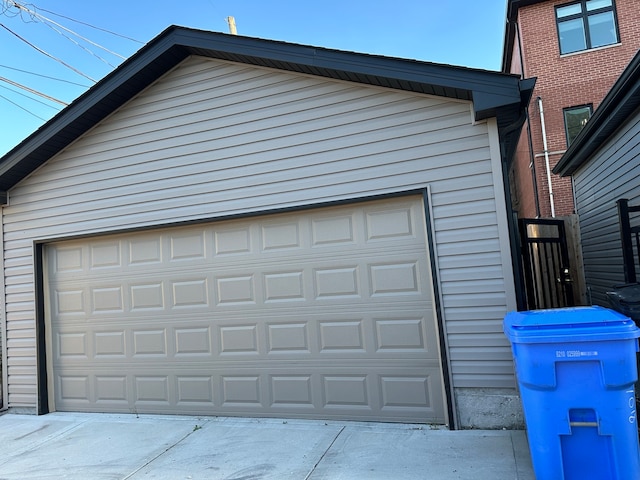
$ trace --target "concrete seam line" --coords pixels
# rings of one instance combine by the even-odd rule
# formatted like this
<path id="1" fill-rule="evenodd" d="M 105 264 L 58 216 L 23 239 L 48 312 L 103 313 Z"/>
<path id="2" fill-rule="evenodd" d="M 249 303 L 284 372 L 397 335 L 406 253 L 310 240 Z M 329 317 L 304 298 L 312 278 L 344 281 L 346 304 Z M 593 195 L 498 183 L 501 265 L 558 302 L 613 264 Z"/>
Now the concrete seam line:
<path id="1" fill-rule="evenodd" d="M 514 443 L 513 432 L 510 432 L 509 435 L 510 440 L 514 459 L 514 464 L 515 468 L 516 480 L 520 478 L 519 472 L 520 472 L 519 466 L 518 463 L 518 459 L 515 445 Z"/>
<path id="2" fill-rule="evenodd" d="M 308 474 L 306 476 L 303 480 L 308 480 L 322 461 L 328 452 L 330 450 L 346 427 L 347 426 L 342 426 L 342 427 L 336 435 L 330 444 L 324 452 L 320 458 L 315 464 Z"/>
<path id="3" fill-rule="evenodd" d="M 126 476 L 121 479 L 123 480 L 131 479 L 130 478 L 162 456 L 169 451 L 181 443 L 187 438 L 197 431 L 200 428 L 195 428 L 189 432 L 181 438 L 176 442 L 165 449 L 135 470 Z M 203 423 L 208 423 L 211 421 L 208 420 Z"/>

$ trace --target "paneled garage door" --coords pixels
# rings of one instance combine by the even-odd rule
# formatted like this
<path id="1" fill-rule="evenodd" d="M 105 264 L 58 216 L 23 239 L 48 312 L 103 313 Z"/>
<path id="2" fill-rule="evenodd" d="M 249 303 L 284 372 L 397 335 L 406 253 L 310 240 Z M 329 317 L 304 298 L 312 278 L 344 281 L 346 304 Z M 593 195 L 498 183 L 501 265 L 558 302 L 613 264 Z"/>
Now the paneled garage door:
<path id="1" fill-rule="evenodd" d="M 295 417 L 444 423 L 442 368 L 439 357 L 422 198 L 406 197 L 321 209 L 57 243 L 46 246 L 47 320 L 50 324 L 50 382 L 57 411 L 162 413 Z"/>

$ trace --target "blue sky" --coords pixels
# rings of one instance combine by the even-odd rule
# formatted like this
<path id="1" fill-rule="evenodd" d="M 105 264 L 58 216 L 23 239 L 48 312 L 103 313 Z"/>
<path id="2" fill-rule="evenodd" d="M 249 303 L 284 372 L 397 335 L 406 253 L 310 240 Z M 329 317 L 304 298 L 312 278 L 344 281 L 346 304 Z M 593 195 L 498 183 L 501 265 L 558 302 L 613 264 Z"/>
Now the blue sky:
<path id="1" fill-rule="evenodd" d="M 36 18 L 11 6 L 13 0 L 0 0 L 0 72 L 0 155 L 5 154 L 61 110 L 62 105 L 27 92 L 1 78 L 18 83 L 69 104 L 94 83 L 89 79 L 100 80 L 122 61 L 119 55 L 127 58 L 171 24 L 228 33 L 227 16 L 235 17 L 238 34 L 330 48 L 493 70 L 500 70 L 507 0 L 324 0 L 318 3 L 299 0 L 192 0 L 188 2 L 161 0 L 47 0 L 15 1 L 41 16 Z M 64 18 L 68 17 L 136 40 L 125 39 Z M 30 43 L 58 59 L 54 60 L 25 43 Z M 82 74 L 64 66 L 62 61 Z"/>

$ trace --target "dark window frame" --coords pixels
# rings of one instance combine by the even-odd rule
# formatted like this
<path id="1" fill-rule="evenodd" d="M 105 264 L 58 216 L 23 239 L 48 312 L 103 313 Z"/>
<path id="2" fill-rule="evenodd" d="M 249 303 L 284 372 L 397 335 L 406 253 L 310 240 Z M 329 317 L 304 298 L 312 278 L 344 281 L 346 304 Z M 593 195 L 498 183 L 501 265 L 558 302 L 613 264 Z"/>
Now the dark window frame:
<path id="1" fill-rule="evenodd" d="M 593 104 L 589 103 L 589 104 L 576 105 L 574 106 L 563 108 L 563 116 L 565 135 L 566 142 L 568 148 L 575 139 L 580 132 L 580 130 L 571 140 L 570 137 L 569 130 L 567 122 L 567 113 L 577 110 L 587 108 L 589 109 L 589 116 L 587 122 L 593 115 Z M 581 129 L 584 128 L 584 124 Z"/>
<path id="2" fill-rule="evenodd" d="M 612 45 L 616 45 L 621 43 L 616 5 L 615 0 L 611 0 L 611 5 L 587 12 L 587 0 L 579 0 L 555 6 L 555 21 L 560 55 L 567 55 L 587 51 L 596 48 L 601 48 Z M 612 11 L 616 37 L 616 42 L 598 47 L 592 47 L 592 43 L 588 19 L 591 16 Z M 560 35 L 560 24 L 569 21 L 577 19 L 582 20 L 583 31 L 585 35 L 586 48 L 566 53 L 563 53 Z M 580 13 L 560 18 L 558 18 L 558 9 L 573 5 L 580 5 L 581 9 Z"/>

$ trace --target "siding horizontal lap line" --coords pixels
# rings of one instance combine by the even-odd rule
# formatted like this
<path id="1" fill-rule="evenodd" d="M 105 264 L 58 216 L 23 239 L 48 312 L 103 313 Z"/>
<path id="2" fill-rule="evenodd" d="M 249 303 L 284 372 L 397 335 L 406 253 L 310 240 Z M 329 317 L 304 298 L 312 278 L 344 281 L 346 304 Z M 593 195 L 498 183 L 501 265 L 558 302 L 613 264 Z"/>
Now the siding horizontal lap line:
<path id="1" fill-rule="evenodd" d="M 501 360 L 513 362 L 513 358 L 509 342 L 504 336 L 499 333 L 494 333 L 499 339 L 494 341 L 488 340 L 487 346 L 479 346 L 482 341 L 473 342 L 461 340 L 457 340 L 451 345 L 452 353 L 455 353 L 456 361 L 466 360 L 471 361 L 477 360 L 496 361 Z M 476 331 L 470 331 L 469 334 L 475 335 L 481 338 L 490 334 L 490 333 L 483 330 Z M 452 337 L 462 335 L 453 332 Z"/>
<path id="2" fill-rule="evenodd" d="M 456 217 L 462 217 L 495 212 L 495 197 L 489 197 L 491 198 L 469 202 L 460 201 L 454 204 L 433 207 L 433 212 L 435 217 L 445 217 L 449 218 Z"/>
<path id="3" fill-rule="evenodd" d="M 461 172 L 460 176 L 456 178 L 443 179 L 439 182 L 431 184 L 432 197 L 445 193 L 452 193 L 464 191 L 468 188 L 477 188 L 492 185 L 492 172 L 477 173 L 470 175 L 466 175 L 466 172 Z"/>
<path id="4" fill-rule="evenodd" d="M 452 368 L 454 376 L 460 387 L 464 386 L 471 387 L 487 388 L 482 384 L 482 380 L 486 379 L 493 384 L 500 380 L 506 383 L 510 381 L 515 385 L 515 379 L 513 375 L 513 361 L 509 362 L 508 361 L 500 362 L 498 359 L 495 364 L 489 360 L 487 361 L 492 363 L 488 365 L 483 362 L 470 362 L 464 366 L 456 365 Z M 484 376 L 481 372 L 490 368 L 493 373 Z M 495 388 L 500 388 L 501 385 L 497 384 Z"/>
<path id="5" fill-rule="evenodd" d="M 20 274 L 22 275 L 16 275 L 12 272 L 5 272 L 6 278 L 5 283 L 5 287 L 10 287 L 28 285 L 33 285 L 34 277 L 32 273 L 26 275 Z"/>
<path id="6" fill-rule="evenodd" d="M 5 307 L 7 315 L 19 313 L 29 313 L 33 316 L 35 311 L 34 309 L 33 302 L 22 302 L 18 303 L 14 302 L 7 302 Z"/>
<path id="7" fill-rule="evenodd" d="M 36 364 L 36 356 L 35 348 L 31 348 L 27 349 L 13 349 L 7 352 L 7 364 L 9 368 L 16 366 L 30 366 Z"/>
<path id="8" fill-rule="evenodd" d="M 35 299 L 35 295 L 30 292 L 21 292 L 17 293 L 6 293 L 6 304 L 16 304 L 33 303 Z"/>
<path id="9" fill-rule="evenodd" d="M 33 286 L 28 284 L 16 284 L 14 285 L 9 285 L 5 286 L 5 294 L 7 295 L 28 293 L 33 291 Z"/>
<path id="10" fill-rule="evenodd" d="M 609 187 L 614 183 L 613 179 L 619 178 L 618 169 L 620 168 L 625 169 L 633 167 L 629 163 L 624 161 L 635 149 L 636 153 L 640 142 L 636 133 L 640 131 L 640 117 L 636 117 L 624 130 L 617 134 L 614 142 L 605 143 L 599 152 L 595 161 L 591 163 L 588 170 L 578 170 L 574 175 L 581 180 L 577 186 L 581 191 L 587 191 L 591 188 L 597 188 L 601 184 L 608 184 Z M 604 191 L 611 191 L 610 187 Z"/>
<path id="11" fill-rule="evenodd" d="M 22 375 L 14 373 L 12 375 L 12 383 L 16 384 L 17 385 L 29 385 L 33 384 L 34 376 L 32 375 Z"/>
<path id="12" fill-rule="evenodd" d="M 135 145 L 124 150 L 121 155 L 126 156 L 129 164 L 136 163 L 140 164 L 145 161 L 145 157 L 137 157 L 137 155 L 151 155 L 148 159 L 156 162 L 164 158 L 175 162 L 175 157 L 189 156 L 193 151 L 194 142 L 186 143 L 182 140 L 178 143 L 184 145 L 181 152 L 181 147 L 176 147 L 173 142 L 162 148 L 146 146 L 144 150 L 139 147 L 135 150 Z M 73 165 L 74 171 L 81 173 L 85 171 L 108 171 L 113 169 L 113 165 L 108 162 L 115 156 L 114 149 L 105 150 L 103 153 L 87 151 L 81 146 L 76 147 L 64 153 L 65 157 L 69 157 L 78 151 L 77 165 Z M 207 129 L 206 144 L 212 145 L 219 150 L 222 149 L 226 150 L 235 145 L 249 145 L 255 143 L 253 136 L 248 137 L 251 141 L 224 137 L 217 140 L 211 140 L 210 135 L 215 133 L 215 129 L 209 133 Z M 429 122 L 428 119 L 422 119 L 423 124 L 420 128 L 420 134 L 427 134 L 431 129 L 430 125 L 437 125 L 439 122 Z M 282 140 L 287 140 L 287 145 L 292 144 L 291 132 L 285 132 L 283 136 L 275 138 L 279 143 L 275 146 L 282 148 Z M 207 155 L 202 159 L 208 162 L 211 158 L 211 148 L 202 149 L 198 155 L 202 156 L 205 150 Z M 51 164 L 51 168 L 47 171 L 55 171 L 61 159 L 59 158 Z M 159 169 L 171 167 L 172 162 L 165 165 L 158 164 Z M 460 120 L 464 120 L 467 114 L 456 115 Z M 27 179 L 25 185 L 30 185 L 34 179 Z M 240 129 L 247 129 L 246 125 L 240 123 Z M 241 154 L 245 156 L 250 152 L 242 150 Z M 482 129 L 476 129 L 480 135 Z M 300 125 L 295 125 L 295 128 L 300 129 Z M 49 179 L 46 174 L 42 179 Z M 339 137 L 344 136 L 341 131 Z M 65 165 L 70 162 L 65 160 Z M 460 137 L 466 137 L 463 133 Z M 165 138 L 165 135 L 158 138 Z M 324 126 L 331 125 L 325 123 Z M 122 144 L 118 143 L 114 147 Z M 68 171 L 65 175 L 69 175 Z"/>
<path id="13" fill-rule="evenodd" d="M 492 292 L 480 294 L 470 294 L 468 293 L 463 295 L 449 294 L 446 290 L 446 285 L 443 285 L 443 301 L 445 308 L 450 307 L 482 306 L 500 306 L 504 305 L 504 292 Z"/>
<path id="14" fill-rule="evenodd" d="M 31 385 L 35 384 L 36 378 L 36 367 L 13 366 L 8 368 L 8 372 L 12 377 L 16 376 L 21 384 Z"/>
<path id="15" fill-rule="evenodd" d="M 246 125 L 249 132 L 253 132 L 250 126 L 257 121 L 266 122 L 273 121 L 276 127 L 279 123 L 288 122 L 291 115 L 300 116 L 300 123 L 309 123 L 304 120 L 321 121 L 328 118 L 332 120 L 330 124 L 338 122 L 352 123 L 358 119 L 365 121 L 391 114 L 397 116 L 402 114 L 399 107 L 407 112 L 420 111 L 424 122 L 434 123 L 442 116 L 458 115 L 468 119 L 468 106 L 463 105 L 455 106 L 450 103 L 444 104 L 438 101 L 418 102 L 412 101 L 405 96 L 394 94 L 363 95 L 360 90 L 350 98 L 340 102 L 340 98 L 326 98 L 326 103 L 314 107 L 315 100 L 302 97 L 292 105 L 285 100 L 280 101 L 271 106 L 267 105 L 262 109 L 261 102 L 265 99 L 248 100 L 246 104 L 236 101 L 230 102 L 228 108 L 221 105 L 219 99 L 212 99 L 205 97 L 206 102 L 198 101 L 197 107 L 208 111 L 205 123 L 190 111 L 187 118 L 181 118 L 181 128 L 177 132 L 192 134 L 192 128 L 187 128 L 192 120 L 197 130 L 210 130 L 215 137 L 218 128 L 224 131 Z M 74 148 L 78 155 L 86 156 L 101 153 L 95 148 L 104 143 L 109 144 L 109 132 L 102 132 L 107 126 L 99 126 L 88 135 L 82 145 Z M 152 112 L 147 112 L 146 116 L 141 117 L 140 126 L 149 125 L 145 133 L 151 134 L 158 130 L 159 126 L 154 124 L 153 118 L 148 118 Z M 128 136 L 127 130 L 136 126 L 114 124 L 123 130 L 120 135 L 113 135 L 114 139 Z M 181 112 L 165 112 L 163 116 L 172 118 L 174 122 Z M 184 106 L 184 98 L 178 97 L 180 108 Z M 161 108 L 164 103 L 154 103 L 155 110 Z M 92 142 L 92 137 L 100 138 L 101 142 Z M 174 136 L 176 131 L 175 124 L 170 136 Z M 367 103 L 363 105 L 363 98 L 372 97 L 367 99 Z M 167 138 L 166 132 L 159 138 Z M 298 111 L 289 111 L 295 106 Z M 482 125 L 478 128 L 487 128 Z"/>
<path id="16" fill-rule="evenodd" d="M 495 265 L 491 266 L 486 266 L 481 269 L 478 269 L 471 266 L 469 267 L 461 267 L 454 269 L 445 269 L 440 272 L 440 278 L 442 282 L 452 282 L 470 280 L 470 281 L 487 279 L 488 280 L 504 280 L 504 274 L 500 265 Z"/>
<path id="17" fill-rule="evenodd" d="M 485 374 L 481 376 L 477 375 L 461 374 L 456 374 L 456 388 L 485 388 L 489 385 L 493 388 L 507 388 L 512 389 L 516 387 L 516 381 L 514 375 L 489 375 Z"/>
<path id="18" fill-rule="evenodd" d="M 398 113 L 397 103 L 384 106 L 376 105 L 370 107 L 354 109 L 345 104 L 342 112 L 333 105 L 329 112 L 319 111 L 310 105 L 298 115 L 299 121 L 293 122 L 291 116 L 285 112 L 279 115 L 272 111 L 269 116 L 261 115 L 260 111 L 250 110 L 252 118 L 246 118 L 242 121 L 233 117 L 217 119 L 192 119 L 193 124 L 184 122 L 179 129 L 168 127 L 159 129 L 157 125 L 143 125 L 147 128 L 136 134 L 135 128 L 113 133 L 107 138 L 101 137 L 100 150 L 87 151 L 86 146 L 78 154 L 87 156 L 115 150 L 125 141 L 130 140 L 129 150 L 131 154 L 140 154 L 153 143 L 157 150 L 162 150 L 201 143 L 205 140 L 210 143 L 218 143 L 225 148 L 241 143 L 237 138 L 251 139 L 251 143 L 263 142 L 274 139 L 288 138 L 293 142 L 297 136 L 321 130 L 335 130 L 339 128 L 347 130 L 344 134 L 349 135 L 349 128 L 362 127 L 362 123 L 369 126 L 371 130 L 377 130 L 376 124 L 387 121 L 387 126 L 394 117 L 400 117 L 406 124 L 429 121 L 428 111 L 407 103 L 405 110 Z M 442 114 L 443 118 L 456 118 L 461 116 L 448 110 Z M 335 139 L 341 137 L 340 132 L 336 131 Z M 148 128 L 157 127 L 153 130 Z"/>
<path id="19" fill-rule="evenodd" d="M 467 334 L 503 334 L 502 322 L 497 321 L 493 319 L 489 320 L 483 320 L 466 319 L 464 320 L 452 320 L 447 323 L 447 330 L 450 335 Z"/>
<path id="20" fill-rule="evenodd" d="M 31 241 L 25 239 L 17 242 L 4 242 L 4 246 L 6 251 L 5 256 L 5 262 L 11 259 L 24 258 L 32 258 L 33 252 L 33 245 Z"/>
<path id="21" fill-rule="evenodd" d="M 6 348 L 9 349 L 13 349 L 13 352 L 15 352 L 15 349 L 29 349 L 32 351 L 34 350 L 36 345 L 35 338 L 31 337 L 32 338 L 17 338 L 7 337 Z"/>
<path id="22" fill-rule="evenodd" d="M 494 375 L 509 375 L 514 373 L 513 360 L 507 360 L 502 362 L 498 361 L 493 362 L 487 361 L 457 361 L 452 367 L 453 373 L 462 375 L 467 374 L 474 374 L 481 375 L 490 369 Z"/>
<path id="23" fill-rule="evenodd" d="M 14 282 L 17 280 L 21 280 L 20 283 L 26 282 L 29 279 L 33 279 L 33 269 L 32 265 L 23 264 L 18 266 L 13 267 L 5 268 L 5 274 L 7 277 L 11 277 Z"/>
<path id="24" fill-rule="evenodd" d="M 487 212 L 463 217 L 461 216 L 452 218 L 448 217 L 440 218 L 436 218 L 435 221 L 436 231 L 469 229 L 471 228 L 480 227 L 488 225 L 498 225 L 498 220 L 495 213 Z"/>
<path id="25" fill-rule="evenodd" d="M 136 135 L 150 135 L 164 132 L 163 137 L 177 137 L 175 122 L 180 121 L 181 131 L 191 134 L 208 131 L 216 138 L 237 135 L 236 130 L 246 125 L 247 133 L 255 134 L 270 128 L 269 121 L 273 121 L 271 128 L 275 129 L 288 126 L 293 129 L 303 127 L 308 128 L 315 123 L 331 120 L 331 124 L 351 124 L 357 121 L 372 121 L 387 116 L 419 116 L 424 121 L 465 113 L 459 109 L 452 109 L 450 105 L 435 102 L 427 106 L 389 95 L 364 95 L 361 91 L 356 95 L 346 90 L 341 92 L 316 92 L 310 99 L 307 91 L 298 92 L 298 99 L 282 93 L 281 98 L 262 97 L 249 101 L 229 101 L 228 105 L 221 105 L 220 99 L 204 99 L 197 102 L 197 112 L 183 103 L 173 108 L 161 108 L 164 104 L 154 105 L 154 110 L 129 118 L 128 122 L 109 129 L 99 128 L 93 131 L 76 155 L 102 152 L 108 150 L 111 143 L 119 138 L 136 140 Z M 293 113 L 299 118 L 301 126 L 290 122 Z"/>
<path id="26" fill-rule="evenodd" d="M 504 374 L 513 373 L 513 357 L 510 350 L 506 348 L 502 349 L 497 348 L 489 350 L 489 354 L 496 354 L 497 358 L 485 358 L 474 360 L 474 358 L 468 358 L 454 362 L 454 374 L 459 374 L 478 373 L 489 366 L 495 369 L 492 375 L 499 374 L 501 369 L 504 373 Z"/>
<path id="27" fill-rule="evenodd" d="M 486 266 L 492 267 L 495 266 L 500 266 L 503 264 L 499 261 L 500 257 L 500 252 L 486 252 L 475 254 L 466 252 L 462 250 L 459 255 L 453 255 L 446 257 L 439 257 L 439 263 L 441 270 L 461 268 L 480 268 Z"/>
<path id="28" fill-rule="evenodd" d="M 499 237 L 497 226 L 489 226 L 485 228 L 481 227 L 455 231 L 450 230 L 443 232 L 439 232 L 436 236 L 436 240 L 439 245 L 455 244 L 466 241 L 470 238 L 480 241 L 485 240 L 494 240 Z"/>
<path id="29" fill-rule="evenodd" d="M 465 242 L 465 249 L 467 254 L 497 253 L 496 243 L 498 236 L 493 238 L 480 240 L 467 239 Z M 439 246 L 438 254 L 442 258 L 449 256 L 456 256 L 460 253 L 459 246 L 453 243 L 445 243 Z"/>
<path id="30" fill-rule="evenodd" d="M 183 171 L 177 165 L 158 172 L 135 172 L 148 178 L 144 184 L 136 183 L 125 173 L 130 169 L 122 168 L 120 173 L 110 172 L 111 178 L 101 178 L 99 173 L 88 176 L 73 176 L 60 181 L 51 180 L 49 185 L 58 188 L 78 188 L 78 195 L 92 192 L 95 197 L 107 189 L 113 197 L 127 193 L 136 185 L 144 191 L 152 192 L 156 188 L 174 188 L 190 176 L 195 185 L 206 192 L 206 185 L 214 180 L 221 183 L 223 188 L 232 188 L 250 183 L 260 185 L 279 179 L 313 178 L 323 173 L 338 173 L 364 169 L 368 167 L 391 165 L 395 164 L 397 169 L 407 168 L 416 168 L 415 162 L 421 162 L 423 169 L 435 169 L 447 165 L 452 167 L 458 164 L 475 162 L 485 154 L 479 145 L 471 142 L 459 144 L 453 149 L 446 150 L 444 145 L 433 147 L 422 145 L 406 140 L 380 144 L 375 152 L 371 152 L 371 144 L 365 148 L 339 149 L 306 156 L 280 158 L 258 164 L 242 163 L 232 169 L 221 168 L 216 160 L 204 165 L 184 166 Z M 14 213 L 24 210 L 33 202 L 49 199 L 61 202 L 59 197 L 53 196 L 51 192 L 37 188 L 28 198 L 28 202 L 22 202 L 23 206 L 13 208 Z M 12 193 L 12 201 L 21 202 L 21 195 L 19 191 Z M 388 155 L 395 154 L 393 163 L 388 161 Z M 92 190 L 87 189 L 86 184 L 94 186 Z"/>
<path id="31" fill-rule="evenodd" d="M 33 339 L 34 330 L 33 325 L 29 328 L 18 328 L 17 326 L 7 331 L 7 339 Z"/>
<path id="32" fill-rule="evenodd" d="M 504 280 L 499 279 L 493 281 L 483 280 L 479 282 L 442 282 L 442 290 L 446 292 L 447 295 L 465 295 L 470 291 L 486 294 L 497 293 L 503 293 L 505 290 L 505 285 Z"/>
<path id="33" fill-rule="evenodd" d="M 332 104 L 320 103 L 322 98 L 292 102 L 281 101 L 273 105 L 263 105 L 264 100 L 246 105 L 235 103 L 225 110 L 218 105 L 199 102 L 198 106 L 204 110 L 198 114 L 181 109 L 171 112 L 164 112 L 161 118 L 172 117 L 173 127 L 165 120 L 154 120 L 154 115 L 148 115 L 140 118 L 140 123 L 133 123 L 129 126 L 124 125 L 104 133 L 94 130 L 95 142 L 91 142 L 91 136 L 81 147 L 73 152 L 72 159 L 84 155 L 98 155 L 122 144 L 116 142 L 120 138 L 133 140 L 134 145 L 140 141 L 136 136 L 140 135 L 152 138 L 161 134 L 160 138 L 174 138 L 174 143 L 181 144 L 180 135 L 187 134 L 192 136 L 208 131 L 214 139 L 222 139 L 236 136 L 244 124 L 247 134 L 257 135 L 271 129 L 275 131 L 287 127 L 294 132 L 312 128 L 315 123 L 350 125 L 358 121 L 374 121 L 387 116 L 396 116 L 404 114 L 420 118 L 424 121 L 461 113 L 440 105 L 426 106 L 395 99 L 380 104 L 371 99 L 369 104 L 363 105 L 351 96 L 342 101 L 338 96 Z M 294 107 L 299 110 L 295 115 L 300 117 L 300 123 L 292 122 L 290 110 Z M 181 122 L 180 129 L 175 128 L 176 120 Z"/>
<path id="34" fill-rule="evenodd" d="M 229 186 L 228 190 L 198 197 L 194 192 L 195 188 L 185 189 L 181 196 L 175 191 L 173 197 L 167 199 L 165 191 L 153 192 L 155 198 L 143 195 L 137 195 L 139 203 L 135 203 L 135 197 L 121 197 L 118 202 L 113 199 L 103 199 L 98 203 L 74 204 L 74 213 L 64 208 L 52 208 L 46 212 L 32 212 L 23 216 L 15 213 L 14 221 L 5 223 L 5 238 L 10 241 L 22 237 L 31 225 L 36 229 L 55 225 L 64 232 L 60 219 L 64 218 L 67 225 L 80 222 L 105 220 L 111 217 L 123 218 L 123 224 L 127 224 L 127 217 L 134 219 L 138 218 L 152 221 L 154 212 L 165 223 L 169 217 L 170 208 L 176 204 L 176 199 L 180 199 L 186 207 L 173 208 L 175 218 L 185 220 L 190 218 L 181 214 L 181 210 L 189 210 L 193 217 L 202 216 L 211 216 L 214 212 L 210 206 L 215 205 L 218 212 L 234 212 L 233 205 L 248 199 L 262 210 L 266 206 L 276 203 L 272 198 L 287 198 L 294 203 L 296 198 L 308 198 L 311 190 L 320 198 L 327 194 L 335 194 L 342 186 L 344 195 L 352 194 L 352 182 L 357 179 L 369 195 L 376 192 L 380 187 L 391 183 L 386 177 L 393 179 L 395 184 L 416 185 L 416 172 L 420 172 L 420 161 L 415 161 L 413 168 L 409 168 L 401 174 L 394 173 L 393 169 L 381 166 L 379 174 L 375 168 L 366 169 L 371 179 L 363 178 L 362 171 L 343 172 L 322 176 L 322 185 L 318 185 L 319 179 L 311 178 L 304 184 L 299 179 L 284 181 L 277 184 L 266 184 L 263 191 L 257 190 L 255 186 L 247 187 L 242 190 Z M 454 175 L 455 167 L 446 167 L 434 171 L 434 177 L 426 177 L 421 185 L 436 180 L 435 175 Z M 198 187 L 204 191 L 211 190 L 210 184 L 202 184 Z M 470 163 L 468 171 L 473 170 L 476 164 Z M 228 192 L 233 192 L 235 198 L 230 200 Z M 101 216 L 96 214 L 101 210 L 106 213 Z M 8 207 L 7 214 L 14 214 Z M 288 184 L 296 190 L 287 189 Z M 202 205 L 200 209 L 196 208 L 198 204 Z M 113 207 L 107 209 L 107 204 Z M 198 198 L 199 202 L 191 199 Z"/>
<path id="35" fill-rule="evenodd" d="M 43 174 L 41 183 L 25 182 L 23 186 L 29 193 L 28 202 L 51 198 L 51 184 L 58 188 L 75 187 L 79 189 L 78 193 L 91 192 L 85 188 L 87 184 L 97 187 L 109 188 L 110 183 L 116 186 L 133 184 L 132 174 L 145 175 L 149 182 L 166 180 L 198 174 L 198 179 L 210 177 L 209 181 L 231 179 L 239 180 L 246 176 L 289 171 L 297 169 L 329 168 L 334 172 L 341 163 L 343 169 L 366 166 L 355 162 L 366 161 L 366 165 L 385 164 L 386 154 L 395 153 L 394 164 L 418 158 L 429 162 L 431 168 L 473 161 L 484 150 L 485 144 L 481 136 L 467 138 L 462 142 L 458 140 L 458 135 L 438 136 L 424 134 L 412 136 L 408 138 L 399 137 L 388 141 L 378 137 L 372 144 L 367 137 L 345 148 L 334 142 L 326 142 L 327 149 L 322 150 L 317 142 L 305 144 L 303 150 L 287 144 L 286 148 L 281 147 L 269 152 L 265 151 L 237 157 L 229 156 L 232 152 L 225 150 L 226 158 L 208 159 L 203 163 L 188 164 L 182 157 L 178 164 L 173 156 L 168 163 L 130 164 L 136 159 L 126 156 L 126 163 L 108 164 L 89 175 L 82 175 L 78 169 L 73 175 L 60 173 L 54 177 Z M 12 201 L 19 202 L 22 190 L 18 188 L 11 192 Z M 477 151 L 472 158 L 466 158 L 463 153 Z M 404 157 L 398 157 L 399 152 L 406 152 Z"/>
<path id="36" fill-rule="evenodd" d="M 11 328 L 24 328 L 29 327 L 35 329 L 35 316 L 34 312 L 9 312 L 6 316 L 7 325 L 10 321 L 12 325 Z M 9 330 L 9 327 L 6 328 Z"/>
<path id="37" fill-rule="evenodd" d="M 484 200 L 495 199 L 495 188 L 491 185 L 481 185 L 456 192 L 444 192 L 432 195 L 431 199 L 433 208 L 449 205 L 455 205 Z"/>

